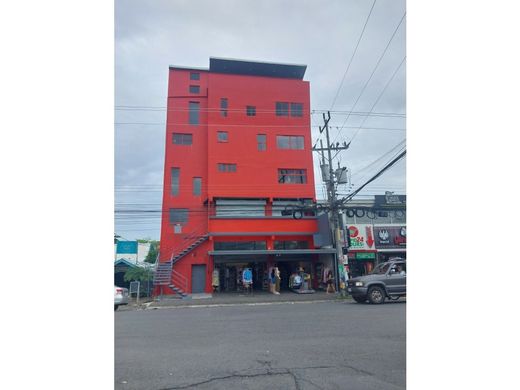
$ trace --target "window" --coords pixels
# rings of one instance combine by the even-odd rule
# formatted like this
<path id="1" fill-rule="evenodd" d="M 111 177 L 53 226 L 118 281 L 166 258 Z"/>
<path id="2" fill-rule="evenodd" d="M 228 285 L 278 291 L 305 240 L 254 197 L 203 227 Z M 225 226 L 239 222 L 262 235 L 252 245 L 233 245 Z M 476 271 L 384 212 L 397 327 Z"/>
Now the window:
<path id="1" fill-rule="evenodd" d="M 221 116 L 223 117 L 227 117 L 228 111 L 227 112 L 228 106 L 228 99 L 226 98 L 221 98 L 220 103 L 220 108 Z"/>
<path id="2" fill-rule="evenodd" d="M 257 134 L 257 146 L 259 151 L 266 151 L 266 135 L 264 134 Z"/>
<path id="3" fill-rule="evenodd" d="M 221 172 L 236 172 L 236 164 L 218 163 L 218 171 Z"/>
<path id="4" fill-rule="evenodd" d="M 306 184 L 307 182 L 306 169 L 278 169 L 278 182 L 284 184 Z"/>
<path id="5" fill-rule="evenodd" d="M 265 241 L 249 241 L 227 242 L 220 242 L 216 241 L 214 244 L 214 250 L 266 250 L 267 246 Z"/>
<path id="6" fill-rule="evenodd" d="M 188 209 L 184 208 L 170 208 L 169 213 L 169 222 L 173 224 L 174 223 L 184 223 L 188 222 Z"/>
<path id="7" fill-rule="evenodd" d="M 277 147 L 280 149 L 288 149 L 303 150 L 304 148 L 304 137 L 302 136 L 277 136 Z"/>
<path id="8" fill-rule="evenodd" d="M 178 168 L 171 168 L 171 195 L 175 196 L 179 195 L 180 174 L 180 169 Z"/>
<path id="9" fill-rule="evenodd" d="M 308 249 L 309 246 L 307 241 L 285 240 L 287 241 L 274 241 L 274 249 L 283 250 Z"/>
<path id="10" fill-rule="evenodd" d="M 276 116 L 288 116 L 289 114 L 289 103 L 285 102 L 276 102 Z"/>
<path id="11" fill-rule="evenodd" d="M 228 132 L 226 131 L 217 131 L 217 141 L 220 142 L 228 142 Z"/>
<path id="12" fill-rule="evenodd" d="M 302 117 L 303 115 L 303 104 L 301 103 L 291 103 L 291 116 L 294 117 Z"/>
<path id="13" fill-rule="evenodd" d="M 265 213 L 266 199 L 234 199 L 216 199 L 215 204 L 216 217 L 265 217 Z"/>
<path id="14" fill-rule="evenodd" d="M 256 116 L 256 107 L 254 106 L 246 106 L 246 112 L 247 116 Z"/>
<path id="15" fill-rule="evenodd" d="M 199 94 L 200 92 L 200 86 L 196 85 L 190 85 L 189 88 L 189 92 L 195 94 Z"/>
<path id="16" fill-rule="evenodd" d="M 190 74 L 190 80 L 200 80 L 200 73 L 192 72 Z"/>
<path id="17" fill-rule="evenodd" d="M 200 106 L 199 102 L 189 102 L 189 124 L 192 125 L 198 125 L 199 123 L 199 106 Z"/>
<path id="18" fill-rule="evenodd" d="M 198 196 L 202 195 L 201 194 L 201 184 L 202 178 L 198 177 L 194 177 L 193 180 L 193 195 Z"/>
<path id="19" fill-rule="evenodd" d="M 192 134 L 178 133 L 173 133 L 173 144 L 182 145 L 192 145 Z"/>

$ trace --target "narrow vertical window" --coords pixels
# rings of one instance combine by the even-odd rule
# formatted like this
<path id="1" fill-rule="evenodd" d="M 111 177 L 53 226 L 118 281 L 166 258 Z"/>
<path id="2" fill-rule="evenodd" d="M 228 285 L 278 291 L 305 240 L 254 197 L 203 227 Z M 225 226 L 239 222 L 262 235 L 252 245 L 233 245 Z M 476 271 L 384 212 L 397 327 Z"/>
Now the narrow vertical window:
<path id="1" fill-rule="evenodd" d="M 257 142 L 258 150 L 261 151 L 266 151 L 267 147 L 266 146 L 266 135 L 264 134 L 257 134 Z"/>
<path id="2" fill-rule="evenodd" d="M 227 117 L 228 113 L 228 99 L 226 98 L 221 98 L 220 103 L 220 108 L 221 116 L 226 117 Z"/>
<path id="3" fill-rule="evenodd" d="M 198 125 L 200 120 L 199 116 L 200 112 L 199 108 L 200 104 L 199 102 L 189 102 L 189 124 L 192 125 Z"/>
<path id="4" fill-rule="evenodd" d="M 171 168 L 171 195 L 175 196 L 179 195 L 180 177 L 180 169 L 178 168 Z"/>
<path id="5" fill-rule="evenodd" d="M 193 180 L 193 195 L 198 196 L 202 195 L 201 194 L 201 182 L 202 178 L 198 177 L 194 177 Z"/>

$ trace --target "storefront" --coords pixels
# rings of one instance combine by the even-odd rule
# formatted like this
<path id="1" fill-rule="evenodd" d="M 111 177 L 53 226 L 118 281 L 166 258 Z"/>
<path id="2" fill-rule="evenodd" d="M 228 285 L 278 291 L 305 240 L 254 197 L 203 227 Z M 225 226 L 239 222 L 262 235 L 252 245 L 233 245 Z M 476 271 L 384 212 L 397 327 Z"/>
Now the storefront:
<path id="1" fill-rule="evenodd" d="M 406 259 L 406 225 L 374 225 L 375 245 L 377 249 L 377 263 L 388 261 L 395 257 Z"/>
<path id="2" fill-rule="evenodd" d="M 218 279 L 218 286 L 214 292 L 246 292 L 244 281 L 244 272 L 247 268 L 252 274 L 252 282 L 251 287 L 252 291 L 269 291 L 269 275 L 276 266 L 280 272 L 280 292 L 288 292 L 291 288 L 291 276 L 298 272 L 302 272 L 310 276 L 309 286 L 316 290 L 324 289 L 327 273 L 330 269 L 334 274 L 334 260 L 336 251 L 332 249 L 312 249 L 278 250 L 249 250 L 209 251 L 214 274 Z"/>
<path id="3" fill-rule="evenodd" d="M 349 268 L 349 277 L 355 277 L 365 275 L 371 272 L 375 265 L 376 259 L 376 251 L 375 247 L 373 226 L 370 224 L 348 224 L 349 234 L 348 264 Z"/>

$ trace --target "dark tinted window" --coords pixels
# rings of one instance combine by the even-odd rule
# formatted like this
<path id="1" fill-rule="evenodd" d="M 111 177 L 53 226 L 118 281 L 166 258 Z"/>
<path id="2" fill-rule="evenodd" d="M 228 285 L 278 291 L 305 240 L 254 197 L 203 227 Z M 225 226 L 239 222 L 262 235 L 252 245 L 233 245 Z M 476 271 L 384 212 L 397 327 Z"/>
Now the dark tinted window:
<path id="1" fill-rule="evenodd" d="M 200 106 L 199 102 L 189 102 L 189 124 L 192 125 L 198 125 L 200 120 L 199 115 L 199 106 Z"/>
<path id="2" fill-rule="evenodd" d="M 189 92 L 195 94 L 199 94 L 200 92 L 200 86 L 196 85 L 190 85 L 189 88 Z"/>
<path id="3" fill-rule="evenodd" d="M 217 134 L 217 138 L 218 142 L 228 142 L 228 132 L 226 131 L 218 131 Z"/>
<path id="4" fill-rule="evenodd" d="M 307 184 L 306 170 L 302 169 L 279 169 L 278 174 L 278 182 L 282 184 Z"/>
<path id="5" fill-rule="evenodd" d="M 303 115 L 303 104 L 301 103 L 291 103 L 291 116 L 296 117 L 302 117 Z"/>
<path id="6" fill-rule="evenodd" d="M 276 102 L 276 116 L 288 116 L 289 114 L 289 103 L 287 102 Z"/>
<path id="7" fill-rule="evenodd" d="M 221 172 L 236 172 L 236 164 L 218 163 L 218 171 Z"/>
<path id="8" fill-rule="evenodd" d="M 246 108 L 246 112 L 247 116 L 256 116 L 256 107 L 254 106 L 247 106 Z"/>
<path id="9" fill-rule="evenodd" d="M 227 112 L 228 106 L 228 99 L 226 98 L 221 98 L 220 104 L 220 108 L 221 116 L 226 117 L 227 117 L 228 111 Z"/>
<path id="10" fill-rule="evenodd" d="M 180 175 L 180 169 L 178 168 L 171 168 L 171 195 L 175 195 L 173 196 L 179 195 Z"/>
<path id="11" fill-rule="evenodd" d="M 194 177 L 193 180 L 193 195 L 200 196 L 201 194 L 201 183 L 202 179 L 199 177 Z"/>
<path id="12" fill-rule="evenodd" d="M 258 134 L 257 137 L 257 142 L 258 150 L 261 151 L 265 151 L 266 149 L 266 135 L 264 134 Z"/>
<path id="13" fill-rule="evenodd" d="M 266 241 L 249 241 L 227 242 L 220 242 L 216 241 L 218 242 L 214 242 L 214 250 L 267 250 Z"/>
<path id="14" fill-rule="evenodd" d="M 303 150 L 304 148 L 304 137 L 302 136 L 277 136 L 277 147 L 280 149 L 288 149 Z"/>
<path id="15" fill-rule="evenodd" d="M 192 145 L 192 134 L 178 133 L 173 133 L 173 144 L 182 145 Z"/>
<path id="16" fill-rule="evenodd" d="M 188 209 L 178 208 L 171 208 L 169 211 L 169 222 L 172 223 L 184 223 L 188 221 Z"/>
<path id="17" fill-rule="evenodd" d="M 200 78 L 200 73 L 192 72 L 190 74 L 190 80 L 199 80 Z"/>

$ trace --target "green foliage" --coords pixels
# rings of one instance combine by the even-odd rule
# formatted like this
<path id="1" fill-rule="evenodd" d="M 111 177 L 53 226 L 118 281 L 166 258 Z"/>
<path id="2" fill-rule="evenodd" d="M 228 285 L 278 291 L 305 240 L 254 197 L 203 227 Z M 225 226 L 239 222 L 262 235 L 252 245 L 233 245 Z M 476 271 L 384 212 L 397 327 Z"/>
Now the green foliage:
<path id="1" fill-rule="evenodd" d="M 147 281 L 152 280 L 153 274 L 152 270 L 151 269 L 147 269 L 140 267 L 132 267 L 134 268 L 130 268 L 125 272 L 124 279 L 124 280 L 128 282 L 131 281 Z"/>
<path id="2" fill-rule="evenodd" d="M 148 263 L 155 263 L 158 253 L 158 241 L 151 241 L 150 244 L 150 248 L 148 253 L 144 261 Z"/>

